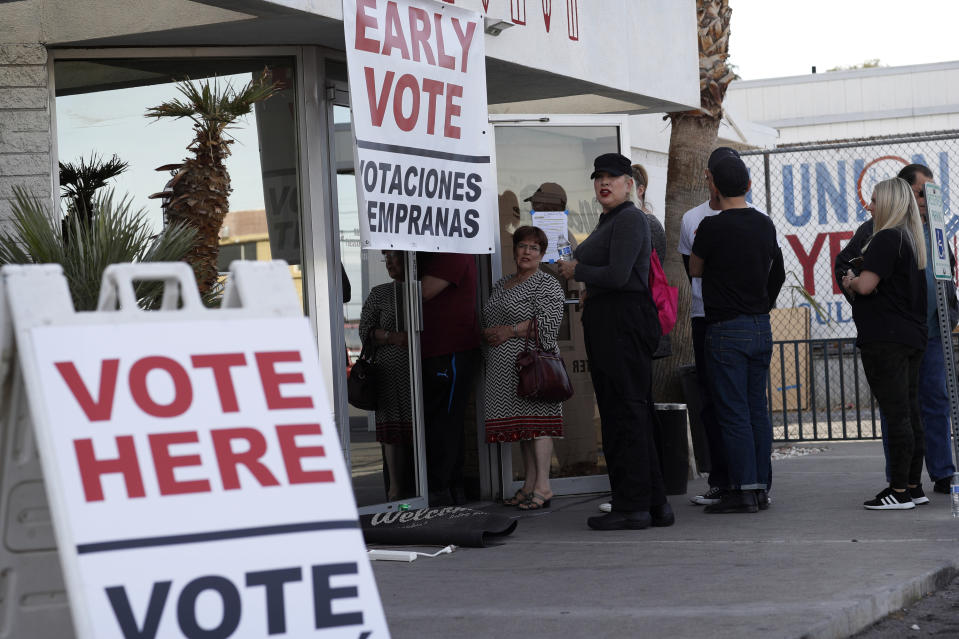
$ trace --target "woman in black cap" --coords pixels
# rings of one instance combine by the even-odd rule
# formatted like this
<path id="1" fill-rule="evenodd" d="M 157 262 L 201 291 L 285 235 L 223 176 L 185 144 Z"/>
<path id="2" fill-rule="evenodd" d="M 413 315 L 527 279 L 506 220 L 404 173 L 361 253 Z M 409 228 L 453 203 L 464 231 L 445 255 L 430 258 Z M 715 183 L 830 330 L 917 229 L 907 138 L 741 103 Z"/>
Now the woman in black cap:
<path id="1" fill-rule="evenodd" d="M 651 248 L 649 227 L 645 216 L 630 200 L 633 183 L 630 159 L 617 153 L 608 153 L 595 158 L 592 176 L 596 198 L 604 210 L 596 228 L 576 249 L 573 260 L 559 263 L 562 275 L 586 284 L 586 298 L 583 314 L 583 324 L 592 380 L 601 417 L 603 445 L 612 491 L 612 510 L 609 514 L 588 518 L 587 525 L 596 530 L 642 529 L 651 526 L 670 526 L 674 521 L 674 515 L 667 501 L 653 437 L 653 416 L 651 398 L 651 358 L 661 334 L 657 310 L 648 288 L 648 272 Z"/>

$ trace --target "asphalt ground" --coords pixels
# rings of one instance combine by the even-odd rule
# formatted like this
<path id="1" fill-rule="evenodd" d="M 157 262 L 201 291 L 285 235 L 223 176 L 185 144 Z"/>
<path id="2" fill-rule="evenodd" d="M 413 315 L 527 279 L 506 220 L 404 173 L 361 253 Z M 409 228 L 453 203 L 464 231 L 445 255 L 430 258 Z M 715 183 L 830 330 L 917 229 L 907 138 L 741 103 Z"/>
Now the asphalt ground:
<path id="1" fill-rule="evenodd" d="M 584 524 L 606 498 L 605 494 L 556 498 L 547 512 L 525 513 L 494 504 L 477 504 L 521 519 L 515 532 L 496 545 L 480 549 L 462 548 L 452 554 L 406 563 L 372 562 L 393 637 L 705 637 L 848 637 L 949 583 L 959 566 L 959 520 L 952 519 L 947 495 L 934 494 L 926 483 L 930 504 L 906 511 L 866 511 L 861 504 L 884 487 L 882 452 L 879 442 L 828 442 L 825 452 L 773 461 L 772 508 L 755 514 L 709 515 L 682 496 L 670 498 L 678 519 L 673 527 L 630 531 L 597 532 Z M 689 495 L 704 488 L 704 481 L 689 482 Z"/>

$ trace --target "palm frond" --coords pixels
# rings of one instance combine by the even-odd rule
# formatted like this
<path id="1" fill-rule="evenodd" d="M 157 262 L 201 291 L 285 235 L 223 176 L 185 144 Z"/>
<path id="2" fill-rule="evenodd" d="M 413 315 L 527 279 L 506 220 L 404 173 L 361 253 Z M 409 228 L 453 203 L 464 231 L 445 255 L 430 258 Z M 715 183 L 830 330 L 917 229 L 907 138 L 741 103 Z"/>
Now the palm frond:
<path id="1" fill-rule="evenodd" d="M 57 263 L 62 264 L 77 311 L 96 309 L 103 272 L 109 264 L 124 262 L 180 261 L 193 246 L 196 236 L 195 230 L 177 226 L 169 227 L 155 237 L 151 234 L 146 212 L 142 209 L 134 210 L 131 197 L 116 198 L 111 189 L 95 196 L 94 205 L 97 214 L 89 223 L 70 215 L 65 222 L 42 202 L 19 187 L 14 187 L 12 226 L 9 230 L 0 230 L 0 263 Z M 162 291 L 156 284 L 146 283 L 137 288 L 138 299 L 144 307 L 153 307 Z"/>

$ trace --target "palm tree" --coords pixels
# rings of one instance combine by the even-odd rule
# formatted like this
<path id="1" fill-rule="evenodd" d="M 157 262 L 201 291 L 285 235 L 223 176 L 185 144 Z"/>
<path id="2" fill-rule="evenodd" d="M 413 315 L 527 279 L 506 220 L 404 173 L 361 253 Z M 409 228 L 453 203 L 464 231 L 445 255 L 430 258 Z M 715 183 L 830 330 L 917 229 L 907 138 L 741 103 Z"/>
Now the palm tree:
<path id="1" fill-rule="evenodd" d="M 269 98 L 283 87 L 278 83 L 271 82 L 269 70 L 265 71 L 237 91 L 229 81 L 224 85 L 216 78 L 195 83 L 188 79 L 176 84 L 183 99 L 175 99 L 148 109 L 145 116 L 158 119 L 163 117 L 188 118 L 193 121 L 194 139 L 186 149 L 194 154 L 179 165 L 170 165 L 160 168 L 176 170 L 165 190 L 150 197 L 164 197 L 165 218 L 168 223 L 185 223 L 197 230 L 197 243 L 186 259 L 195 270 L 201 295 L 205 295 L 215 287 L 218 275 L 219 234 L 223 219 L 229 209 L 228 198 L 231 191 L 231 182 L 224 161 L 230 154 L 230 145 L 235 141 L 225 133 L 240 117 L 250 113 L 254 104 Z"/>
<path id="2" fill-rule="evenodd" d="M 181 261 L 193 245 L 196 235 L 194 229 L 178 224 L 169 225 L 159 234 L 153 236 L 145 210 L 132 210 L 130 197 L 117 200 L 111 190 L 92 196 L 90 209 L 98 213 L 90 220 L 72 214 L 66 221 L 56 212 L 47 209 L 42 200 L 15 186 L 10 227 L 0 230 L 0 264 L 32 264 L 59 263 L 63 268 L 76 310 L 94 310 L 97 305 L 103 272 L 108 264 L 130 262 Z M 162 292 L 162 283 L 142 282 L 136 286 L 136 296 L 144 308 L 154 308 L 158 306 Z"/>
<path id="3" fill-rule="evenodd" d="M 671 129 L 665 203 L 665 225 L 668 246 L 674 247 L 678 245 L 682 214 L 709 198 L 704 176 L 707 159 L 716 142 L 722 113 L 722 103 L 728 86 L 736 76 L 727 63 L 729 45 L 731 10 L 728 0 L 697 0 L 701 106 L 696 110 L 669 114 Z M 653 391 L 657 401 L 682 401 L 683 396 L 676 367 L 693 361 L 691 328 L 688 321 L 678 321 L 672 333 L 673 357 L 655 362 Z M 663 267 L 670 282 L 679 288 L 679 318 L 688 317 L 691 300 L 690 288 L 680 254 L 672 249 L 667 254 Z"/>
<path id="4" fill-rule="evenodd" d="M 63 195 L 68 198 L 67 213 L 64 219 L 64 229 L 70 227 L 69 220 L 74 215 L 80 216 L 88 224 L 96 212 L 93 206 L 95 192 L 107 185 L 107 181 L 121 174 L 129 168 L 129 164 L 121 159 L 115 154 L 108 160 L 104 161 L 97 153 L 92 152 L 89 161 L 81 157 L 77 162 L 59 163 L 59 179 Z"/>

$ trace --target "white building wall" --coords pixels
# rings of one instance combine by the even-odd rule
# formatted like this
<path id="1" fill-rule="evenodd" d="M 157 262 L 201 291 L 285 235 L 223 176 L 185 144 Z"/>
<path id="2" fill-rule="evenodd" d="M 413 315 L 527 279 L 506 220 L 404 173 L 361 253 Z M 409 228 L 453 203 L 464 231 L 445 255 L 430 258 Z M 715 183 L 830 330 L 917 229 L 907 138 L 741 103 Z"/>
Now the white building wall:
<path id="1" fill-rule="evenodd" d="M 39 198 L 48 199 L 52 196 L 52 144 L 47 65 L 47 52 L 44 46 L 35 44 L 0 44 L 0 221 L 9 220 L 14 186 L 20 186 Z"/>
<path id="2" fill-rule="evenodd" d="M 728 107 L 748 120 L 778 129 L 780 133 L 778 144 L 832 140 L 934 131 L 959 128 L 959 61 L 931 64 L 867 69 L 748 81 L 733 82 L 724 101 Z"/>

